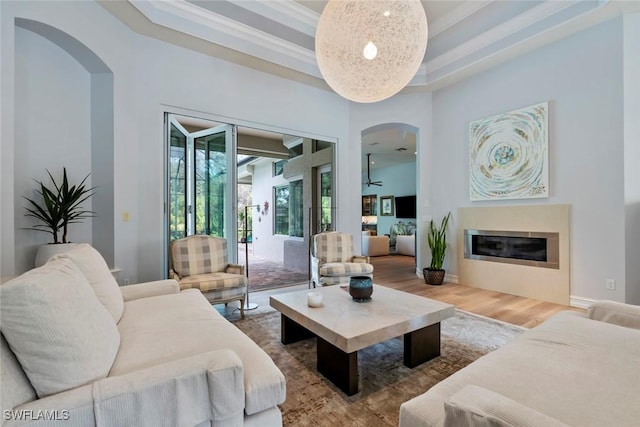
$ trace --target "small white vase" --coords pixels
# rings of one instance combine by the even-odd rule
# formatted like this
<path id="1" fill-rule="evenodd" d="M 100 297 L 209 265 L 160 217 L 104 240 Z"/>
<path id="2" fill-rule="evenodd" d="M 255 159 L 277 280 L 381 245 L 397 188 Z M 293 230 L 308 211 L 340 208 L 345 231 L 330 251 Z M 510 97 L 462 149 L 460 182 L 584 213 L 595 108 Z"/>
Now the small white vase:
<path id="1" fill-rule="evenodd" d="M 59 243 L 55 244 L 48 244 L 42 245 L 38 248 L 35 259 L 35 267 L 39 267 L 45 264 L 49 258 L 56 254 L 63 253 L 71 249 L 77 245 L 77 243 Z"/>

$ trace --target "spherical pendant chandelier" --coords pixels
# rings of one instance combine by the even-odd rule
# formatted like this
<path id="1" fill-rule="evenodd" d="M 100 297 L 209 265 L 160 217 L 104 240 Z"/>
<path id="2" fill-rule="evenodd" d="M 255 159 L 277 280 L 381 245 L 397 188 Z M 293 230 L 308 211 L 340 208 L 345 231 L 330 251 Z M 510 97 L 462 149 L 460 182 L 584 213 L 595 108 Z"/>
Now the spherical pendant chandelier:
<path id="1" fill-rule="evenodd" d="M 364 103 L 376 102 L 390 97 L 406 86 L 415 75 L 423 59 L 427 45 L 428 29 L 425 11 L 419 0 L 329 0 L 320 18 L 316 32 L 315 43 L 316 58 L 322 75 L 329 86 L 340 95 L 352 101 Z"/>

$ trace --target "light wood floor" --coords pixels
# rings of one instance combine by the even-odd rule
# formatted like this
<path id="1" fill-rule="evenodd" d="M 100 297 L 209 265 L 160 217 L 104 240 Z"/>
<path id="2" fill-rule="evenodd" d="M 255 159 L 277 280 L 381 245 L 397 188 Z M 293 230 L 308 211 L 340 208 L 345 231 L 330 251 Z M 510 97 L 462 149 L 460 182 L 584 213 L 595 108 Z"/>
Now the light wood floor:
<path id="1" fill-rule="evenodd" d="M 527 298 L 450 283 L 446 283 L 441 286 L 429 286 L 424 283 L 424 279 L 416 276 L 415 271 L 414 258 L 400 255 L 378 257 L 372 257 L 371 262 L 374 266 L 374 283 L 452 304 L 459 309 L 514 324 L 530 328 L 542 322 L 555 313 L 565 310 L 572 310 L 583 311 L 576 308 Z"/>

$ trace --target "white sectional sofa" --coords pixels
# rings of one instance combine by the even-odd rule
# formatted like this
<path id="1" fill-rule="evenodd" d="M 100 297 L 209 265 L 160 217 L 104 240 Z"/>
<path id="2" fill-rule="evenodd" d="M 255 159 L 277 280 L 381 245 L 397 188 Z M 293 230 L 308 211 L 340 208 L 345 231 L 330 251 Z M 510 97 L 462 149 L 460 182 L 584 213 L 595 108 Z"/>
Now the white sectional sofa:
<path id="1" fill-rule="evenodd" d="M 197 289 L 180 292 L 176 281 L 170 280 L 118 287 L 102 257 L 88 245 L 81 245 L 70 252 L 54 257 L 44 265 L 0 286 L 1 399 L 4 426 L 23 425 L 96 426 L 277 426 L 283 423 L 278 405 L 284 402 L 286 394 L 285 378 L 267 354 L 237 328 L 221 316 Z"/>
<path id="2" fill-rule="evenodd" d="M 569 311 L 560 313 L 503 347 L 479 359 L 436 385 L 423 394 L 403 404 L 400 410 L 400 427 L 447 426 L 538 426 L 542 427 L 565 426 L 595 427 L 610 426 L 622 427 L 640 425 L 640 307 L 607 301 L 594 303 L 586 315 Z"/>

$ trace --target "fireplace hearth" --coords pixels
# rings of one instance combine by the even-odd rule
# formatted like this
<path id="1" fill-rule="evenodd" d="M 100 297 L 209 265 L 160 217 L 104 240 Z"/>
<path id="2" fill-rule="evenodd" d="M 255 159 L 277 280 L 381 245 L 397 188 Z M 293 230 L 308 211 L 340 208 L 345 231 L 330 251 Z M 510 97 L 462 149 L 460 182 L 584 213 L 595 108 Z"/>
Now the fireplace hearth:
<path id="1" fill-rule="evenodd" d="M 559 269 L 559 233 L 512 231 L 482 230 L 464 229 L 464 257 L 468 259 L 506 263 L 548 268 Z"/>

